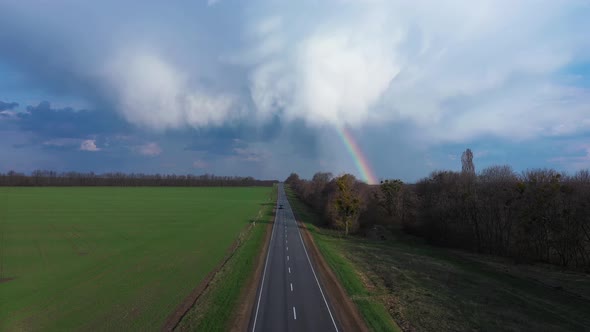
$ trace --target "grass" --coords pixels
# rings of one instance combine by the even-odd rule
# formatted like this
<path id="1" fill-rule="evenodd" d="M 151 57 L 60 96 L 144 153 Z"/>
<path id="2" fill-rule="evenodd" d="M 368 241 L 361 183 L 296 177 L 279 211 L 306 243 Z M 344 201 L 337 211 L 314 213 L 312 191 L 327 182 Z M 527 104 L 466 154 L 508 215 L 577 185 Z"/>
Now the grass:
<path id="1" fill-rule="evenodd" d="M 273 190 L 272 201 L 265 205 L 254 226 L 244 233 L 240 245 L 232 256 L 218 273 L 212 281 L 210 286 L 197 301 L 197 302 L 180 323 L 177 329 L 183 331 L 225 331 L 229 330 L 242 292 L 249 278 L 254 272 L 256 258 L 262 249 L 268 224 L 271 220 L 277 195 L 276 196 L 276 185 Z"/>
<path id="2" fill-rule="evenodd" d="M 370 326 L 374 330 L 391 330 L 374 322 L 380 319 L 385 319 L 378 309 L 371 313 L 364 301 L 372 302 L 374 306 L 381 305 L 404 331 L 590 331 L 590 277 L 584 274 L 562 271 L 554 267 L 541 265 L 516 265 L 502 258 L 472 254 L 427 245 L 420 240 L 400 233 L 392 241 L 376 241 L 355 237 L 342 238 L 326 229 L 314 227 L 314 237 L 324 255 L 331 265 Z M 300 217 L 313 223 L 315 219 L 303 205 L 297 202 L 297 209 L 305 212 Z"/>
<path id="3" fill-rule="evenodd" d="M 291 205 L 298 219 L 306 224 L 312 235 L 317 246 L 345 289 L 356 305 L 364 319 L 368 327 L 373 331 L 400 331 L 400 329 L 390 316 L 381 298 L 377 294 L 366 288 L 356 266 L 348 259 L 342 253 L 337 246 L 337 241 L 344 241 L 338 237 L 337 233 L 317 227 L 319 223 L 318 216 L 314 214 L 311 210 L 295 197 L 294 192 L 287 187 L 287 195 Z"/>
<path id="4" fill-rule="evenodd" d="M 0 278 L 14 278 L 0 284 L 0 330 L 158 330 L 167 317 L 185 297 L 222 259 L 237 236 L 259 212 L 262 203 L 268 203 L 271 188 L 0 188 Z"/>

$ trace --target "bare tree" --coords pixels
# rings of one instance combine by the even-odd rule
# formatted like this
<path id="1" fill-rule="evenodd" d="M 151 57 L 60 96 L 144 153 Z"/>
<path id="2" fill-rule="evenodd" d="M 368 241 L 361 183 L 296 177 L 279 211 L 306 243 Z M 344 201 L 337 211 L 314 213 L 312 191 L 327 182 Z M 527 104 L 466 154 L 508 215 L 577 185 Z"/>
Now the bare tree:
<path id="1" fill-rule="evenodd" d="M 183 175 L 169 174 L 165 175 L 157 174 L 153 175 L 132 173 L 128 174 L 118 172 L 116 173 L 108 173 L 99 175 L 92 173 L 67 172 L 59 174 L 53 171 L 35 170 L 29 175 L 18 173 L 11 171 L 5 174 L 0 173 L 0 186 L 177 186 L 271 186 L 278 181 L 270 180 L 257 180 L 251 177 L 240 177 L 218 176 L 207 174 L 197 176 L 191 174 Z"/>
<path id="2" fill-rule="evenodd" d="M 316 175 L 313 180 L 303 180 L 294 175 L 290 177 L 290 184 L 302 199 L 318 213 L 324 213 L 325 219 L 331 226 L 341 228 L 346 235 L 354 232 L 360 227 L 389 223 L 400 218 L 404 231 L 423 237 L 434 244 L 458 248 L 514 258 L 519 261 L 540 261 L 590 272 L 590 172 L 583 169 L 570 177 L 550 169 L 529 170 L 518 175 L 508 166 L 490 166 L 476 176 L 473 164 L 473 154 L 468 148 L 462 155 L 462 172 L 438 171 L 414 184 L 404 184 L 399 181 L 383 181 L 380 186 L 370 186 L 355 180 L 352 175 L 344 175 L 333 180 L 322 173 Z M 22 181 L 21 175 L 12 173 L 15 181 Z"/>
<path id="3" fill-rule="evenodd" d="M 462 173 L 469 174 L 475 174 L 475 167 L 473 161 L 473 155 L 472 151 L 468 148 L 463 153 L 461 158 L 462 164 Z"/>
<path id="4" fill-rule="evenodd" d="M 393 180 L 385 180 L 381 182 L 380 187 L 380 194 L 378 198 L 379 205 L 384 209 L 391 222 L 397 223 L 401 223 L 402 210 L 403 204 L 403 182 L 398 179 Z"/>

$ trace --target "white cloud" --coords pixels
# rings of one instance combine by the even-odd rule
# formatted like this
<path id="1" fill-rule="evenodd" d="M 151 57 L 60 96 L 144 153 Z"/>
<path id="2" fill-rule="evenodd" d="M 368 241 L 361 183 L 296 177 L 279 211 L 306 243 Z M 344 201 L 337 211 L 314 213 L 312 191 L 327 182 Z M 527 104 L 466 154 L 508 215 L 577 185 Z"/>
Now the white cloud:
<path id="1" fill-rule="evenodd" d="M 290 109 L 290 116 L 296 117 L 300 112 L 304 112 L 307 121 L 314 123 L 330 123 L 338 125 L 347 124 L 360 124 L 367 120 L 370 108 L 375 104 L 388 87 L 392 79 L 399 73 L 400 69 L 395 63 L 395 54 L 388 49 L 389 43 L 378 43 L 366 39 L 365 33 L 360 33 L 356 30 L 343 29 L 321 32 L 305 40 L 301 45 L 297 61 L 306 64 L 300 68 L 297 94 L 295 99 L 302 102 Z M 375 34 L 380 32 L 369 29 L 368 34 Z M 358 29 L 363 32 L 363 28 Z"/>
<path id="2" fill-rule="evenodd" d="M 96 146 L 96 140 L 92 139 L 87 139 L 89 140 L 83 140 L 80 145 L 80 150 L 85 151 L 87 151 L 94 152 L 102 150 Z"/>
<path id="3" fill-rule="evenodd" d="M 12 111 L 6 110 L 4 111 L 0 111 L 0 120 L 7 119 L 16 119 L 19 112 L 17 111 Z"/>
<path id="4" fill-rule="evenodd" d="M 162 152 L 161 148 L 157 143 L 151 142 L 137 147 L 136 149 L 139 154 L 152 157 L 160 155 Z"/>
<path id="5" fill-rule="evenodd" d="M 586 130 L 590 124 L 589 109 L 590 91 L 573 87 L 578 83 L 562 71 L 566 66 L 590 60 L 590 43 L 588 39 L 590 6 L 585 0 L 482 0 L 475 2 L 461 0 L 434 1 L 380 0 L 312 0 L 290 1 L 256 0 L 235 3 L 231 10 L 202 11 L 203 4 L 220 4 L 215 0 L 204 2 L 187 2 L 178 10 L 170 11 L 167 4 L 154 5 L 139 12 L 135 3 L 94 2 L 90 4 L 55 3 L 42 9 L 48 14 L 39 18 L 36 8 L 25 1 L 6 4 L 3 9 L 7 14 L 0 27 L 15 32 L 5 36 L 5 42 L 14 46 L 7 52 L 9 63 L 23 63 L 24 72 L 47 90 L 88 99 L 90 106 L 114 105 L 130 123 L 157 130 L 217 126 L 238 121 L 268 121 L 279 113 L 282 121 L 301 120 L 318 128 L 348 125 L 357 128 L 404 123 L 427 142 L 463 141 L 486 134 L 523 140 L 545 135 L 566 135 Z M 12 41 L 14 36 L 39 42 L 24 44 Z M 84 29 L 72 29 L 68 22 L 80 22 Z M 188 12 L 192 15 L 190 21 L 181 16 Z M 52 45 L 65 45 L 65 49 L 48 47 Z"/>
<path id="6" fill-rule="evenodd" d="M 159 130 L 186 126 L 199 127 L 221 125 L 237 114 L 231 113 L 234 102 L 234 98 L 228 95 L 205 92 L 202 88 L 191 86 L 187 75 L 162 58 L 147 51 L 134 51 L 119 54 L 106 68 L 103 74 L 116 91 L 119 108 L 128 121 L 146 127 Z"/>
<path id="7" fill-rule="evenodd" d="M 268 6 L 251 25 L 258 35 L 245 37 L 253 44 L 244 52 L 249 64 L 253 64 L 250 87 L 252 99 L 262 115 L 281 113 L 289 119 L 303 119 L 312 124 L 348 125 L 357 127 L 372 123 L 390 123 L 403 120 L 416 125 L 423 138 L 432 141 L 459 141 L 487 134 L 519 139 L 576 132 L 585 129 L 579 125 L 590 120 L 588 106 L 590 91 L 563 86 L 557 78 L 561 70 L 581 57 L 588 56 L 588 40 L 583 37 L 590 28 L 590 21 L 581 19 L 579 13 L 590 9 L 579 1 L 480 1 L 476 4 L 458 0 L 433 3 L 425 1 L 410 2 L 387 0 L 356 1 L 333 0 L 320 3 L 306 2 L 296 9 L 290 4 Z"/>

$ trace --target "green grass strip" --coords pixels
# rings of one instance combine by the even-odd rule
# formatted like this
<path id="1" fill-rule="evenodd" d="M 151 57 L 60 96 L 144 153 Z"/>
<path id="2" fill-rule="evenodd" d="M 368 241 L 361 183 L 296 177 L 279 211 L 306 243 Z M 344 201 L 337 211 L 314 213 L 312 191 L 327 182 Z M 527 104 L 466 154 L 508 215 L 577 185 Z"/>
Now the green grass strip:
<path id="1" fill-rule="evenodd" d="M 245 286 L 248 279 L 254 272 L 257 254 L 262 250 L 264 242 L 266 226 L 273 214 L 272 210 L 276 201 L 276 186 L 272 194 L 272 201 L 261 208 L 258 222 L 245 234 L 241 244 L 236 250 L 234 254 L 217 274 L 209 287 L 193 307 L 181 321 L 176 330 L 185 331 L 226 331 L 230 329 L 241 292 Z"/>
<path id="2" fill-rule="evenodd" d="M 366 288 L 359 276 L 358 270 L 354 265 L 344 254 L 342 242 L 348 241 L 344 238 L 340 238 L 336 236 L 328 235 L 330 231 L 317 227 L 319 223 L 319 217 L 308 207 L 299 200 L 291 189 L 287 187 L 287 195 L 291 205 L 300 220 L 305 223 L 312 235 L 316 244 L 323 256 L 337 276 L 341 284 L 357 306 L 367 325 L 373 331 L 401 331 L 386 309 L 383 302 Z"/>

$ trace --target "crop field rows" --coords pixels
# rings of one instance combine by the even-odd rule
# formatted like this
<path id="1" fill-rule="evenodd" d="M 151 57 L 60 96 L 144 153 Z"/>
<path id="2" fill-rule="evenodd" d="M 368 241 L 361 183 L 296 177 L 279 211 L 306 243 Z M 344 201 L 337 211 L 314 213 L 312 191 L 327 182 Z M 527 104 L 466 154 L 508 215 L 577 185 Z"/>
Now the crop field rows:
<path id="1" fill-rule="evenodd" d="M 0 330 L 39 330 L 87 329 L 98 330 L 159 329 L 168 316 L 185 297 L 222 259 L 240 232 L 269 200 L 270 188 L 79 188 L 0 188 L 0 304 Z"/>

